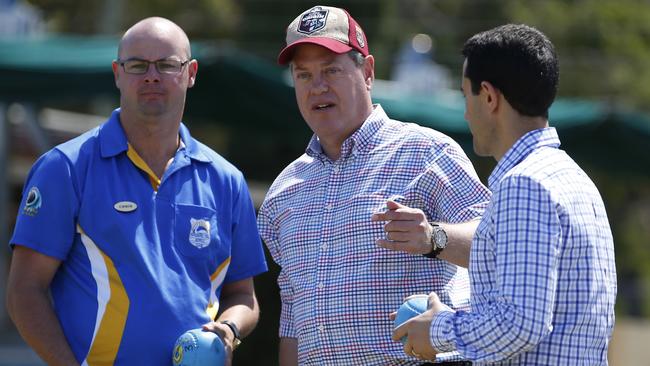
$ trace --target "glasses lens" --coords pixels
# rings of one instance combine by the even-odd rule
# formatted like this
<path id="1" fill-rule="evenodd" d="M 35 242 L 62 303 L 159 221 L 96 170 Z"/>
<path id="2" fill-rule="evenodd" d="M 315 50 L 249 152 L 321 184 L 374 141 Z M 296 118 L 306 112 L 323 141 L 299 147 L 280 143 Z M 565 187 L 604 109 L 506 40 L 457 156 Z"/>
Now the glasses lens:
<path id="1" fill-rule="evenodd" d="M 160 60 L 156 62 L 156 67 L 158 71 L 158 72 L 162 73 L 171 74 L 180 72 L 182 65 L 181 61 L 175 60 Z"/>
<path id="2" fill-rule="evenodd" d="M 127 73 L 136 74 L 143 74 L 147 72 L 148 68 L 148 62 L 144 61 L 136 60 L 130 60 L 123 63 L 124 68 Z"/>

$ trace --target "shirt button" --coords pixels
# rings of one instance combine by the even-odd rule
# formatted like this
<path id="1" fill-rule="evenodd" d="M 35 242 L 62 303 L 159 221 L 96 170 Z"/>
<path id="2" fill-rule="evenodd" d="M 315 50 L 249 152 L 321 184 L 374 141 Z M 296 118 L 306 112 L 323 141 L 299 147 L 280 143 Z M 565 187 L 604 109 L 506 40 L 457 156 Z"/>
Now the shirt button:
<path id="1" fill-rule="evenodd" d="M 340 169 L 339 166 L 334 166 L 333 170 L 334 170 L 335 173 L 338 173 Z"/>
<path id="2" fill-rule="evenodd" d="M 319 325 L 318 328 L 318 330 L 322 332 L 322 330 L 323 332 L 325 328 L 324 325 Z"/>
<path id="3" fill-rule="evenodd" d="M 319 289 L 323 289 L 324 287 L 324 285 L 321 281 L 320 284 L 319 282 L 317 286 Z"/>
<path id="4" fill-rule="evenodd" d="M 327 250 L 328 246 L 327 244 L 323 244 L 321 248 L 323 249 L 321 250 Z"/>
<path id="5" fill-rule="evenodd" d="M 332 204 L 330 203 L 328 204 L 324 207 L 328 210 L 332 209 Z"/>

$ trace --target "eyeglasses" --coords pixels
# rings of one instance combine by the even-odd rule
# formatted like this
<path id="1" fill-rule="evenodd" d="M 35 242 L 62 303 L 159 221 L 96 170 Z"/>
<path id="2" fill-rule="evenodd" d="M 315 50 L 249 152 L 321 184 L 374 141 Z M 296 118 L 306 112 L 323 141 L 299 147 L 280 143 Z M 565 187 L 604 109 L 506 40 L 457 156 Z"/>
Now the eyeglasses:
<path id="1" fill-rule="evenodd" d="M 121 65 L 126 73 L 133 74 L 144 74 L 148 72 L 150 64 L 154 64 L 157 71 L 161 74 L 178 74 L 182 69 L 190 60 L 183 61 L 183 62 L 173 59 L 166 59 L 151 61 L 136 59 L 129 59 L 131 60 L 117 61 L 119 65 Z"/>

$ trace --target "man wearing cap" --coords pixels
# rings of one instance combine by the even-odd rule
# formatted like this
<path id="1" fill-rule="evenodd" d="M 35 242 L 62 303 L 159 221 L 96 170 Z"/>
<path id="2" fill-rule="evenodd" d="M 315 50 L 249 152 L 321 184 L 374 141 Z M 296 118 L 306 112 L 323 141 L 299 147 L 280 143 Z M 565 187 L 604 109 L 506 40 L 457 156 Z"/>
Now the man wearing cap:
<path id="1" fill-rule="evenodd" d="M 374 57 L 370 55 L 366 36 L 357 22 L 343 9 L 317 5 L 301 14 L 287 27 L 286 46 L 279 55 L 278 63 L 290 65 L 298 105 L 304 119 L 314 133 L 304 154 L 286 168 L 273 183 L 259 212 L 258 221 L 260 232 L 273 258 L 281 268 L 278 280 L 282 304 L 280 334 L 280 365 L 420 365 L 422 361 L 404 353 L 403 348 L 391 341 L 392 323 L 388 316 L 409 294 L 436 291 L 447 305 L 454 309 L 468 309 L 469 286 L 467 270 L 449 262 L 466 263 L 471 236 L 490 196 L 488 191 L 480 182 L 470 162 L 456 142 L 441 133 L 414 124 L 390 120 L 380 105 L 372 105 L 370 93 L 374 79 Z M 447 249 L 432 245 L 433 226 L 427 222 L 465 223 L 454 226 L 436 227 L 440 231 L 449 228 Z M 452 365 L 463 363 L 456 353 L 438 355 L 438 360 Z M 384 249 L 380 246 L 412 246 L 411 254 Z M 388 211 L 392 216 L 373 219 L 373 212 L 386 216 Z M 385 224 L 378 219 L 392 220 Z"/>

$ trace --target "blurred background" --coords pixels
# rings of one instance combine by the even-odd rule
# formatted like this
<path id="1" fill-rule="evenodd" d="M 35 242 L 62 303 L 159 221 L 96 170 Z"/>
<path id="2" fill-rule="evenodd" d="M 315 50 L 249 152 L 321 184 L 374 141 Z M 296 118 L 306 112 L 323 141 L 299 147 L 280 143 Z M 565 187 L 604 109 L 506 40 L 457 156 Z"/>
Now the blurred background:
<path id="1" fill-rule="evenodd" d="M 484 183 L 495 162 L 473 155 L 470 133 L 463 118 L 463 100 L 459 90 L 462 61 L 459 49 L 470 35 L 509 22 L 532 24 L 548 35 L 556 46 L 561 66 L 560 94 L 550 113 L 551 125 L 557 127 L 565 149 L 592 177 L 604 197 L 615 239 L 618 276 L 617 322 L 610 352 L 610 365 L 642 365 L 650 358 L 650 225 L 650 92 L 650 2 L 643 0 L 358 0 L 321 3 L 346 8 L 364 28 L 376 65 L 375 101 L 382 104 L 391 117 L 435 128 L 455 138 L 470 156 Z M 320 2 L 300 0 L 87 0 L 0 0 L 0 243 L 9 242 L 25 177 L 35 159 L 53 146 L 102 123 L 119 102 L 110 67 L 122 32 L 141 18 L 157 15 L 169 18 L 185 29 L 193 43 L 193 55 L 200 63 L 197 85 L 189 93 L 184 120 L 195 136 L 236 164 L 246 174 L 254 201 L 259 206 L 273 178 L 305 149 L 310 133 L 298 112 L 288 73 L 274 62 L 284 43 L 285 27 L 301 12 Z M 235 365 L 276 364 L 279 299 L 275 280 L 278 270 L 268 255 L 270 271 L 255 280 L 262 313 L 259 326 L 236 353 Z M 43 365 L 23 343 L 5 312 L 4 301 L 6 278 L 11 252 L 4 243 L 0 250 L 0 365 Z"/>

